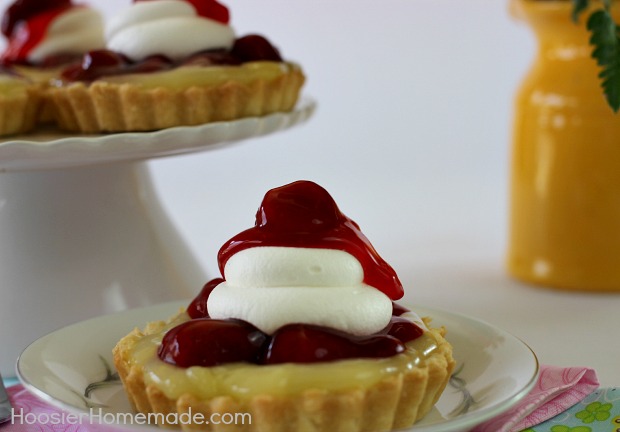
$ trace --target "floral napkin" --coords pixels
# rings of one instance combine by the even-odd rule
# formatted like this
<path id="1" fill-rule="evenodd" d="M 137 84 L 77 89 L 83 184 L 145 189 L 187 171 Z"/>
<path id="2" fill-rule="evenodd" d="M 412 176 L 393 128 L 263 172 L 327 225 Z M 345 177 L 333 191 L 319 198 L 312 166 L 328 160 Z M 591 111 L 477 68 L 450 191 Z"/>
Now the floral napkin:
<path id="1" fill-rule="evenodd" d="M 564 368 L 542 365 L 536 385 L 530 392 L 517 406 L 495 418 L 475 428 L 472 432 L 515 432 L 523 430 L 529 432 L 611 432 L 620 431 L 620 389 L 597 390 L 599 384 L 595 373 L 592 369 L 579 367 Z M 65 422 L 60 422 L 63 412 L 35 396 L 18 384 L 7 389 L 15 412 L 22 416 L 14 421 L 0 426 L 0 432 L 115 432 L 128 429 L 109 425 L 82 423 L 72 421 L 75 417 L 64 417 Z M 35 420 L 48 420 L 46 424 Z"/>

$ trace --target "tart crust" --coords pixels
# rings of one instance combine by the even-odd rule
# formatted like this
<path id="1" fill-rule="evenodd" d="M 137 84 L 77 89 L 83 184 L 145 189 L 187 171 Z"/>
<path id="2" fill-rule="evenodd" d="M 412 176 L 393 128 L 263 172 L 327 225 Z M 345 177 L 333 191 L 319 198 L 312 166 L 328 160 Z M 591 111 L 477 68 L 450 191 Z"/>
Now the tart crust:
<path id="1" fill-rule="evenodd" d="M 161 331 L 165 323 L 150 323 L 143 332 L 137 329 L 122 339 L 114 349 L 114 362 L 128 397 L 135 410 L 144 414 L 152 413 L 163 414 L 159 420 L 169 414 L 188 415 L 202 414 L 206 420 L 214 413 L 220 415 L 251 414 L 251 424 L 246 419 L 245 424 L 189 424 L 173 425 L 164 423 L 160 426 L 172 428 L 180 427 L 186 431 L 201 430 L 210 431 L 263 432 L 376 432 L 408 427 L 426 415 L 436 403 L 447 384 L 455 365 L 451 346 L 444 338 L 445 328 L 428 328 L 438 346 L 420 365 L 384 377 L 372 385 L 365 387 L 352 383 L 349 389 L 337 391 L 309 388 L 297 394 L 282 396 L 260 394 L 241 400 L 228 395 L 202 399 L 188 391 L 173 399 L 167 396 L 157 384 L 145 382 L 145 369 L 132 358 L 132 349 L 142 337 Z"/>
<path id="2" fill-rule="evenodd" d="M 8 88 L 0 94 L 0 135 L 4 136 L 9 135 L 13 135 L 31 131 L 36 125 L 43 99 L 42 89 L 40 85 L 22 82 L 17 77 L 14 89 Z M 10 86 L 10 83 L 6 83 L 5 86 Z"/>
<path id="3" fill-rule="evenodd" d="M 54 125 L 55 118 L 54 113 L 54 107 L 49 98 L 46 90 L 52 81 L 59 79 L 63 66 L 44 68 L 39 68 L 32 66 L 15 65 L 13 68 L 18 75 L 37 85 L 38 87 L 39 104 L 37 108 L 37 116 L 31 128 L 39 126 Z"/>
<path id="4" fill-rule="evenodd" d="M 83 133 L 145 131 L 161 129 L 177 126 L 192 126 L 217 121 L 225 121 L 254 116 L 261 116 L 277 112 L 291 111 L 296 103 L 305 78 L 300 67 L 285 67 L 279 76 L 245 81 L 229 80 L 211 85 L 188 85 L 185 89 L 167 86 L 145 87 L 135 80 L 126 82 L 99 80 L 89 83 L 77 82 L 48 88 L 47 94 L 54 108 L 57 123 L 61 129 Z"/>

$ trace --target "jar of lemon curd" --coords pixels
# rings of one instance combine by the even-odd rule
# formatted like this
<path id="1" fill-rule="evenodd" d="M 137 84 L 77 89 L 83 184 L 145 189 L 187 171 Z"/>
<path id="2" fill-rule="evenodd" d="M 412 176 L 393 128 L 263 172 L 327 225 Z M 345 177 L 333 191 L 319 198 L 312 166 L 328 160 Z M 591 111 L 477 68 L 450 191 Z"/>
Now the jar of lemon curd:
<path id="1" fill-rule="evenodd" d="M 591 57 L 592 48 L 589 44 L 589 35 L 584 21 L 590 13 L 584 13 L 578 25 L 571 20 L 573 2 L 569 0 L 511 0 L 511 13 L 531 26 L 538 43 L 538 49 L 534 62 L 516 94 L 512 146 L 509 236 L 507 263 L 509 273 L 517 279 L 554 288 L 587 291 L 620 291 L 620 114 L 615 114 L 605 101 L 598 76 L 600 69 Z M 613 11 L 616 21 L 620 15 L 617 4 Z"/>

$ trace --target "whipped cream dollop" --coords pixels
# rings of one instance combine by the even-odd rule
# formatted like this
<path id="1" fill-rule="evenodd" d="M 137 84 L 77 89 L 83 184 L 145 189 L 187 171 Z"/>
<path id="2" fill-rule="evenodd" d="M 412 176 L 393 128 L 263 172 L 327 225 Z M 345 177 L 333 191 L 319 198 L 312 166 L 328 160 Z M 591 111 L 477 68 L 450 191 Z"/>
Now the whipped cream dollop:
<path id="1" fill-rule="evenodd" d="M 136 2 L 112 19 L 106 27 L 106 33 L 107 48 L 123 54 L 133 61 L 137 61 L 152 55 L 163 55 L 175 61 L 181 60 L 196 52 L 213 49 L 231 49 L 235 40 L 235 34 L 230 25 L 200 15 L 191 3 L 181 0 L 157 0 Z"/>
<path id="2" fill-rule="evenodd" d="M 26 57 L 28 61 L 35 64 L 43 61 L 48 57 L 59 54 L 81 54 L 90 50 L 100 49 L 105 46 L 103 20 L 99 12 L 86 6 L 77 6 L 68 9 L 57 16 L 50 24 L 45 33 L 44 38 L 27 53 Z"/>
<path id="3" fill-rule="evenodd" d="M 283 325 L 298 323 L 319 325 L 361 336 L 375 333 L 386 327 L 392 315 L 392 301 L 387 295 L 375 288 L 363 283 L 364 274 L 360 261 L 345 251 L 330 249 L 271 246 L 259 246 L 239 251 L 228 260 L 224 269 L 225 281 L 218 285 L 210 294 L 207 305 L 210 317 L 218 319 L 236 318 L 249 322 L 267 334 L 272 334 Z"/>
<path id="4" fill-rule="evenodd" d="M 44 39 L 36 46 L 32 49 L 28 55 L 28 61 L 35 63 L 43 61 L 47 57 L 57 54 L 81 54 L 87 51 L 102 48 L 105 44 L 103 36 L 103 20 L 98 12 L 88 7 L 82 6 L 68 9 L 53 20 L 48 28 Z"/>

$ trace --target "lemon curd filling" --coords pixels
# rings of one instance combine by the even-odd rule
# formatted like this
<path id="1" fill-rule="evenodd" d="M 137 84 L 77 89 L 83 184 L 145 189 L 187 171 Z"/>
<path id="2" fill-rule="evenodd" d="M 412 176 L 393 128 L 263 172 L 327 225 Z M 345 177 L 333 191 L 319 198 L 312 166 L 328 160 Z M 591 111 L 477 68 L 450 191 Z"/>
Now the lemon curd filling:
<path id="1" fill-rule="evenodd" d="M 0 74 L 0 94 L 6 97 L 17 97 L 26 95 L 26 90 L 30 83 L 22 79 L 9 75 L 4 74 Z"/>
<path id="2" fill-rule="evenodd" d="M 62 67 L 58 67 L 40 68 L 29 66 L 14 65 L 13 69 L 22 76 L 32 81 L 33 82 L 46 84 L 50 81 L 58 77 L 62 71 Z"/>
<path id="3" fill-rule="evenodd" d="M 258 365 L 243 363 L 237 363 L 211 367 L 196 367 L 182 368 L 165 363 L 158 358 L 156 350 L 168 330 L 190 319 L 186 313 L 182 313 L 167 323 L 162 322 L 151 325 L 144 336 L 137 340 L 132 349 L 132 364 L 143 365 L 145 384 L 156 384 L 168 398 L 175 399 L 188 392 L 204 399 L 225 395 L 240 399 L 245 399 L 265 393 L 281 396 L 298 394 L 307 389 L 318 388 L 332 391 L 371 387 L 385 377 L 424 365 L 425 360 L 437 349 L 438 344 L 433 334 L 427 331 L 420 337 L 406 344 L 407 350 L 403 353 L 392 357 L 380 359 L 359 359 L 307 364 L 291 363 L 272 365 Z"/>
<path id="4" fill-rule="evenodd" d="M 301 73 L 300 67 L 292 63 L 265 61 L 256 61 L 242 64 L 238 66 L 182 66 L 173 69 L 157 72 L 124 74 L 104 76 L 95 81 L 101 83 L 120 84 L 132 84 L 144 89 L 149 89 L 162 87 L 174 90 L 181 90 L 193 86 L 214 86 L 233 81 L 245 84 L 260 80 L 271 81 L 292 73 Z M 68 84 L 61 81 L 54 83 L 59 86 Z"/>

